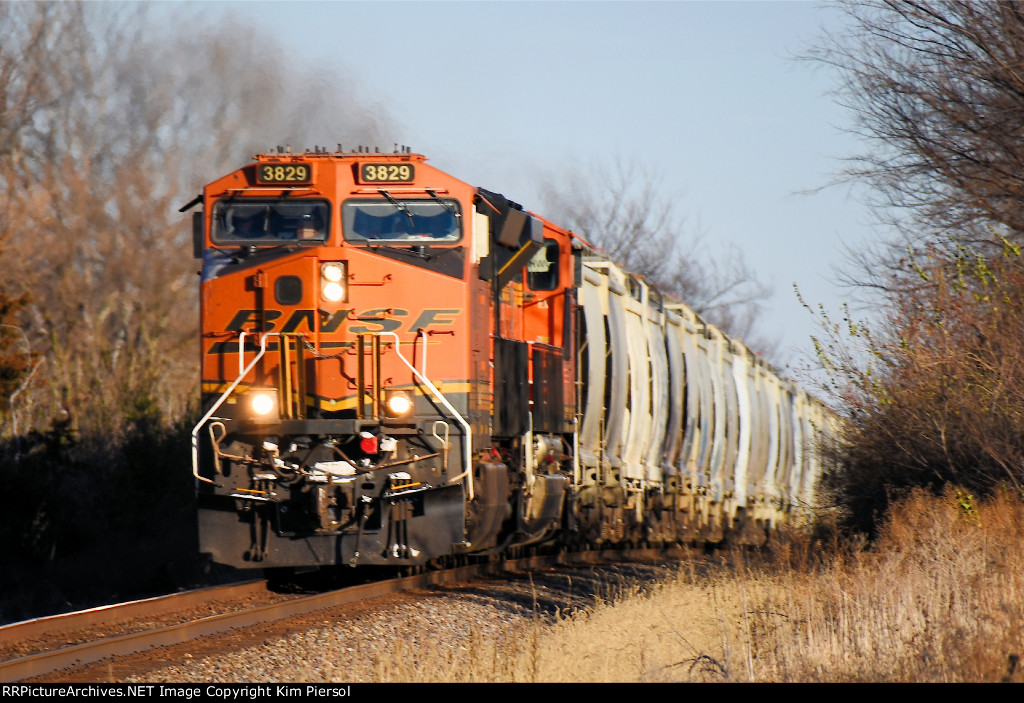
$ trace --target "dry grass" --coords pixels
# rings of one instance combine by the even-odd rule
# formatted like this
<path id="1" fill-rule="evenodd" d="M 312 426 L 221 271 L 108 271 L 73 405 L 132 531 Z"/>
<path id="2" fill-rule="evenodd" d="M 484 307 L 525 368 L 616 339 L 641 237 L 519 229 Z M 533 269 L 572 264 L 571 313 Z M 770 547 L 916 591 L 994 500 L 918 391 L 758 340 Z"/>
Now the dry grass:
<path id="1" fill-rule="evenodd" d="M 379 681 L 653 682 L 672 681 L 888 681 L 892 682 L 1023 681 L 1019 658 L 1024 652 L 1024 510 L 1021 501 L 1004 496 L 982 503 L 954 489 L 937 498 L 919 492 L 897 507 L 872 549 L 812 543 L 809 538 L 781 535 L 769 552 L 734 551 L 718 558 L 712 569 L 686 565 L 673 578 L 648 590 L 622 593 L 598 606 L 550 621 L 541 620 L 485 637 L 476 632 L 457 646 L 418 642 L 414 652 L 401 642 L 383 643 L 377 675 Z"/>

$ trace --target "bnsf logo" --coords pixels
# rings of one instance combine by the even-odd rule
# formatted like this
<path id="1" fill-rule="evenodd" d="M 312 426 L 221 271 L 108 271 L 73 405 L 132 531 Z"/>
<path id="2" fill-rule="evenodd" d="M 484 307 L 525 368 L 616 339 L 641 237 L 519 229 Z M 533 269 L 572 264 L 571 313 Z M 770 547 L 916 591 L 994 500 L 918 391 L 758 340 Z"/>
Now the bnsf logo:
<path id="1" fill-rule="evenodd" d="M 396 308 L 370 309 L 357 314 L 352 310 L 340 310 L 331 314 L 321 311 L 306 309 L 295 310 L 282 324 L 283 311 L 270 309 L 261 312 L 254 309 L 239 309 L 225 329 L 237 333 L 245 330 L 267 332 L 276 331 L 288 333 L 314 331 L 315 316 L 320 314 L 320 334 L 338 333 L 344 323 L 348 321 L 347 331 L 351 334 L 361 334 L 385 332 L 397 332 L 409 321 L 405 331 L 413 333 L 420 329 L 453 324 L 461 309 L 425 309 L 414 316 L 407 310 Z M 221 341 L 213 343 L 207 350 L 207 354 L 237 353 L 237 341 Z M 347 347 L 349 342 L 322 342 L 324 348 Z M 255 340 L 249 340 L 246 351 L 256 350 Z M 276 349 L 276 343 L 270 343 L 267 350 Z"/>
<path id="2" fill-rule="evenodd" d="M 404 331 L 413 332 L 433 326 L 453 324 L 461 309 L 425 309 L 414 316 L 407 310 L 396 308 L 370 309 L 356 315 L 354 310 L 340 310 L 330 314 L 310 309 L 297 309 L 278 327 L 284 312 L 278 310 L 268 309 L 262 312 L 252 309 L 239 309 L 226 327 L 227 331 L 239 332 L 245 329 L 258 329 L 263 332 L 277 331 L 286 333 L 314 331 L 315 316 L 320 315 L 320 332 L 327 334 L 338 332 L 344 322 L 349 321 L 347 329 L 350 334 L 361 334 L 385 332 L 397 332 L 407 324 Z"/>

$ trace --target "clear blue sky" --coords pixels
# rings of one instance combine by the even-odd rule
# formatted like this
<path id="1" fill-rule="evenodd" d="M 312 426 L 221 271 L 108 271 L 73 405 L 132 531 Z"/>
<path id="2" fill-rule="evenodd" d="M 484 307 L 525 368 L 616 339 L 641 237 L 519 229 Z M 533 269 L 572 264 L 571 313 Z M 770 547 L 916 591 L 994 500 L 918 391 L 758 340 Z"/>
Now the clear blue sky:
<path id="1" fill-rule="evenodd" d="M 499 192 L 541 212 L 540 183 L 598 162 L 629 158 L 662 176 L 663 197 L 681 200 L 681 210 L 706 232 L 707 241 L 719 252 L 729 243 L 739 246 L 760 278 L 775 288 L 761 332 L 783 339 L 783 353 L 807 349 L 814 325 L 791 291 L 796 281 L 809 301 L 835 308 L 843 295 L 829 283 L 833 264 L 842 263 L 841 246 L 870 238 L 869 213 L 841 187 L 806 196 L 798 193 L 825 185 L 859 144 L 841 130 L 850 119 L 827 93 L 836 82 L 829 70 L 794 60 L 827 28 L 841 21 L 835 11 L 810 2 L 323 2 L 204 2 L 202 9 L 244 19 L 271 32 L 298 62 L 328 62 L 346 73 L 354 73 L 395 122 L 394 140 L 428 156 L 435 165 L 467 181 Z"/>

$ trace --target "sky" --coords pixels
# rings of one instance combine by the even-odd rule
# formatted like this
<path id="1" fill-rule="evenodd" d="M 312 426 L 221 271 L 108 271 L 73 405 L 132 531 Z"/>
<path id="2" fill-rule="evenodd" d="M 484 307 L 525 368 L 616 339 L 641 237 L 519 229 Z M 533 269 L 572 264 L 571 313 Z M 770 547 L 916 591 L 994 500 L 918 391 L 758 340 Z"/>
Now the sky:
<path id="1" fill-rule="evenodd" d="M 830 282 L 845 261 L 843 250 L 873 237 L 870 211 L 844 186 L 825 187 L 862 146 L 847 131 L 851 118 L 830 94 L 837 80 L 827 67 L 796 59 L 842 20 L 833 9 L 810 2 L 593 2 L 494 1 L 248 2 L 203 3 L 203 11 L 243 19 L 269 32 L 293 60 L 333 66 L 356 74 L 366 92 L 394 120 L 395 141 L 427 156 L 432 164 L 467 182 L 501 193 L 543 216 L 543 185 L 625 160 L 658 177 L 660 196 L 674 202 L 713 256 L 727 256 L 736 248 L 773 292 L 758 328 L 764 337 L 780 339 L 779 354 L 796 367 L 807 357 L 817 325 L 792 291 L 795 282 L 808 301 L 835 310 L 846 293 Z"/>

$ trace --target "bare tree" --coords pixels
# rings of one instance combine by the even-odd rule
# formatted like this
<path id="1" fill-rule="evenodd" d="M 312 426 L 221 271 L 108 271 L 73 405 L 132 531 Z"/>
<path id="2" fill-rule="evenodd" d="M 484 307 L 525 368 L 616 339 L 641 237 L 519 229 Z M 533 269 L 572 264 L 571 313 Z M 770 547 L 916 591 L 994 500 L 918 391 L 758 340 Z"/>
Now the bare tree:
<path id="1" fill-rule="evenodd" d="M 181 23 L 180 31 L 156 31 L 142 5 L 129 12 L 101 3 L 0 3 L 0 23 L 6 37 L 0 48 L 0 241 L 5 249 L 0 272 L 6 290 L 15 297 L 31 291 L 31 299 L 19 317 L 28 340 L 45 358 L 46 369 L 23 402 L 24 426 L 45 426 L 51 417 L 70 412 L 81 426 L 110 433 L 140 414 L 179 417 L 195 394 L 196 281 L 187 221 L 176 209 L 194 196 L 203 183 L 273 145 L 381 140 L 389 122 L 383 109 L 364 112 L 350 96 L 357 86 L 343 77 L 306 71 L 274 52 L 275 42 L 238 23 L 205 26 L 199 20 Z"/>
<path id="2" fill-rule="evenodd" d="M 1020 2 L 983 3 L 957 0 L 898 2 L 894 0 L 850 0 L 841 4 L 849 20 L 846 31 L 826 37 L 810 57 L 837 67 L 843 79 L 837 95 L 854 117 L 855 131 L 865 139 L 869 150 L 852 160 L 847 176 L 870 183 L 879 209 L 913 235 L 912 243 L 940 229 L 954 229 L 986 238 L 986 225 L 995 223 L 1016 238 L 1024 231 L 1024 7 Z"/>
<path id="3" fill-rule="evenodd" d="M 869 527 L 899 489 L 955 483 L 979 492 L 1024 485 L 1024 446 L 1019 429 L 1024 409 L 1024 380 L 1018 360 L 1024 351 L 1024 257 L 1024 5 L 1017 2 L 851 0 L 842 4 L 849 20 L 847 32 L 826 37 L 812 56 L 838 68 L 843 80 L 839 92 L 868 148 L 852 162 L 845 176 L 868 183 L 881 219 L 898 225 L 899 236 L 856 253 L 845 278 L 873 301 L 873 317 L 864 324 L 844 311 L 842 320 L 824 319 L 818 350 L 822 365 L 831 372 L 830 389 L 847 421 L 846 439 L 836 446 L 840 469 L 833 477 L 839 495 L 859 528 Z"/>
<path id="4" fill-rule="evenodd" d="M 27 303 L 27 296 L 15 298 L 6 294 L 0 289 L 0 428 L 9 423 L 13 423 L 13 413 L 8 409 L 13 406 L 13 402 L 25 389 L 39 363 L 30 345 L 24 330 L 18 322 L 17 315 Z"/>
<path id="5" fill-rule="evenodd" d="M 704 246 L 704 235 L 689 225 L 680 210 L 680 200 L 665 194 L 659 177 L 636 163 L 620 161 L 589 169 L 590 177 L 578 176 L 563 186 L 550 185 L 546 188 L 547 206 L 555 219 L 569 227 L 627 269 L 642 276 L 663 290 L 684 300 L 696 311 L 735 337 L 747 337 L 753 332 L 762 301 L 770 295 L 770 288 L 759 281 L 734 246 L 726 257 L 713 257 Z M 753 344 L 765 348 L 773 345 L 754 340 Z"/>

